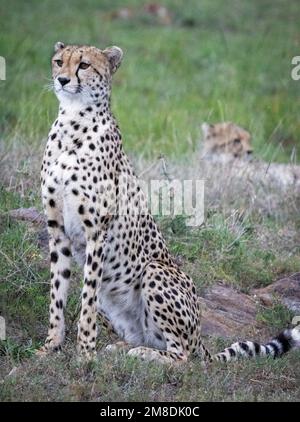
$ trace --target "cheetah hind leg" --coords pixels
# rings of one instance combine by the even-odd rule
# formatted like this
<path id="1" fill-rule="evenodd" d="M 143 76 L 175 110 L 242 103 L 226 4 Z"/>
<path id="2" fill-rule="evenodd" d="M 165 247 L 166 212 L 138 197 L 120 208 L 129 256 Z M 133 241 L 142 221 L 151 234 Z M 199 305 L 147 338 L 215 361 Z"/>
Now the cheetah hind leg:
<path id="1" fill-rule="evenodd" d="M 168 351 L 163 350 L 153 349 L 149 347 L 140 346 L 130 349 L 128 353 L 129 356 L 138 357 L 144 360 L 149 362 L 154 361 L 159 363 L 172 365 L 179 364 L 183 363 L 187 361 L 187 355 L 185 354 Z"/>
<path id="2" fill-rule="evenodd" d="M 109 344 L 105 347 L 105 351 L 111 352 L 122 351 L 127 351 L 130 349 L 131 345 L 128 343 L 124 341 L 117 341 L 117 342 L 110 344 Z"/>
<path id="3" fill-rule="evenodd" d="M 107 331 L 109 336 L 117 337 L 117 334 L 114 329 L 109 319 L 107 318 L 105 314 L 100 311 L 98 311 L 98 315 L 100 322 L 100 323 Z M 127 351 L 129 350 L 131 346 L 127 342 L 123 341 L 115 341 L 114 343 L 110 343 L 105 347 L 105 351 L 112 352 L 120 351 L 121 350 Z"/>

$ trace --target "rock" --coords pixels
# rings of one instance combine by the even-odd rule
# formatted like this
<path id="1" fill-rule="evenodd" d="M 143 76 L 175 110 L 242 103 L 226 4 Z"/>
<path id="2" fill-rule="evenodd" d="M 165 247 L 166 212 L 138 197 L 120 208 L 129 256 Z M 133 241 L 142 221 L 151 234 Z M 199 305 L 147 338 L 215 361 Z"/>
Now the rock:
<path id="1" fill-rule="evenodd" d="M 274 305 L 278 300 L 289 309 L 300 316 L 300 272 L 291 276 L 281 279 L 264 288 L 254 289 L 249 295 L 239 292 L 231 287 L 219 284 L 207 289 L 200 299 L 202 306 L 202 333 L 205 335 L 219 336 L 225 338 L 236 337 L 245 333 L 248 335 L 255 334 L 264 327 L 256 320 L 257 306 L 261 304 L 267 307 Z"/>
<path id="2" fill-rule="evenodd" d="M 200 303 L 202 304 L 202 333 L 205 335 L 209 335 L 218 336 L 226 338 L 235 337 L 242 332 L 246 332 L 251 333 L 260 327 L 260 325 L 256 320 L 257 305 L 254 299 L 250 296 L 243 293 L 239 292 L 231 287 L 218 284 L 208 289 L 200 299 Z"/>
<path id="3" fill-rule="evenodd" d="M 294 312 L 300 314 L 300 272 L 289 277 L 283 278 L 264 288 L 256 289 L 252 291 L 261 301 L 264 305 L 269 306 L 277 299 L 289 309 Z"/>

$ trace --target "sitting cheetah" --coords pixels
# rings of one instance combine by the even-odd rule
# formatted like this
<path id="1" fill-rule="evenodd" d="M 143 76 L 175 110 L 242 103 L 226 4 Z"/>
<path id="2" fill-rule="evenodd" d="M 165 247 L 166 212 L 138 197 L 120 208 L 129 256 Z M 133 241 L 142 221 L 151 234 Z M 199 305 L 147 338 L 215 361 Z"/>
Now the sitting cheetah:
<path id="1" fill-rule="evenodd" d="M 51 282 L 50 325 L 46 341 L 39 353 L 60 349 L 65 335 L 64 313 L 71 274 L 71 255 L 83 266 L 84 280 L 81 311 L 78 326 L 78 351 L 88 357 L 95 355 L 97 331 L 96 317 L 99 312 L 111 325 L 122 341 L 117 343 L 115 347 L 122 345 L 129 348 L 128 354 L 165 363 L 184 362 L 191 354 L 198 355 L 208 361 L 216 360 L 227 361 L 239 355 L 270 355 L 277 356 L 300 344 L 300 332 L 296 329 L 286 330 L 265 346 L 250 342 L 236 343 L 217 355 L 211 355 L 202 344 L 200 336 L 200 308 L 193 281 L 177 267 L 153 218 L 148 211 L 146 199 L 133 170 L 123 149 L 120 131 L 110 109 L 111 82 L 112 76 L 121 63 L 123 53 L 119 47 L 113 47 L 102 50 L 87 46 L 68 45 L 58 42 L 55 46 L 55 53 L 52 60 L 52 68 L 54 89 L 60 104 L 58 116 L 51 128 L 44 155 L 41 171 L 42 197 L 48 224 L 51 265 Z"/>
<path id="2" fill-rule="evenodd" d="M 201 126 L 204 138 L 204 142 L 202 156 L 211 158 L 217 156 L 223 156 L 223 158 L 244 158 L 248 159 L 252 157 L 253 150 L 251 144 L 251 134 L 244 129 L 230 122 L 225 122 L 214 124 L 203 123 Z"/>

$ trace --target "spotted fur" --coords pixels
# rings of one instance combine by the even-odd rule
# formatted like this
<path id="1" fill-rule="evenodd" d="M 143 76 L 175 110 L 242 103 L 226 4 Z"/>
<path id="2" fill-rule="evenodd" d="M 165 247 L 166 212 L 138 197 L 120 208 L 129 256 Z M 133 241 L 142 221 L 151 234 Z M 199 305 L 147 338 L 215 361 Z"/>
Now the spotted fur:
<path id="1" fill-rule="evenodd" d="M 122 340 L 108 349 L 113 350 L 120 347 L 127 347 L 130 355 L 167 363 L 184 362 L 192 353 L 210 361 L 214 359 L 226 361 L 238 355 L 270 354 L 276 356 L 294 346 L 298 331 L 286 331 L 265 347 L 250 342 L 236 343 L 217 356 L 212 356 L 202 344 L 200 334 L 200 308 L 194 284 L 190 277 L 182 272 L 171 257 L 161 233 L 147 208 L 147 202 L 131 165 L 123 149 L 121 135 L 110 108 L 111 79 L 121 62 L 123 52 L 116 46 L 102 51 L 94 47 L 82 46 L 67 46 L 57 42 L 52 62 L 54 89 L 60 103 L 58 116 L 49 133 L 41 170 L 42 199 L 48 223 L 50 255 L 51 260 L 50 323 L 47 340 L 40 353 L 60 349 L 65 337 L 64 313 L 71 276 L 71 261 L 72 255 L 83 268 L 84 280 L 81 311 L 78 326 L 78 351 L 90 357 L 96 351 L 97 325 L 96 317 L 99 312 Z"/>
<path id="2" fill-rule="evenodd" d="M 201 127 L 203 135 L 203 156 L 205 157 L 212 158 L 219 155 L 222 155 L 227 158 L 241 158 L 248 159 L 252 157 L 253 151 L 251 143 L 251 136 L 249 132 L 233 123 L 229 122 L 222 122 L 224 123 L 211 124 L 203 123 Z"/>

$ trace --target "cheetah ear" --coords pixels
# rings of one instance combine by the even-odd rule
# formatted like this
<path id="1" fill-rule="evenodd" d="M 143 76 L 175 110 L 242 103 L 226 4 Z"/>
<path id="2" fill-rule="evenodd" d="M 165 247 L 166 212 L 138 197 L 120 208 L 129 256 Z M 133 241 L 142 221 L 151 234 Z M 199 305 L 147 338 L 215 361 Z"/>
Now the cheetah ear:
<path id="1" fill-rule="evenodd" d="M 109 62 L 111 71 L 114 74 L 120 65 L 123 57 L 123 53 L 122 49 L 116 46 L 111 46 L 113 47 L 109 47 L 102 51 L 103 54 L 105 55 Z"/>
<path id="2" fill-rule="evenodd" d="M 205 121 L 203 124 L 202 122 L 201 128 L 204 136 L 210 135 L 209 134 L 211 130 L 212 128 L 213 130 L 214 125 L 206 123 Z"/>
<path id="3" fill-rule="evenodd" d="M 64 48 L 65 46 L 66 45 L 62 42 L 59 41 L 55 43 L 54 47 L 54 51 L 57 52 L 59 50 Z"/>

